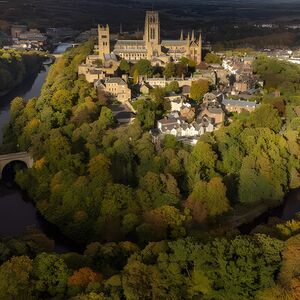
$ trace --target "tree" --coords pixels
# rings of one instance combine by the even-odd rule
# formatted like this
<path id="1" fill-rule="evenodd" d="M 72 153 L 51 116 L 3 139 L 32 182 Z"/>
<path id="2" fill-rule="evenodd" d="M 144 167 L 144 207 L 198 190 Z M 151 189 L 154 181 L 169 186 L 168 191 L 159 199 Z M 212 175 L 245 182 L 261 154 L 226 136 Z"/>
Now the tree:
<path id="1" fill-rule="evenodd" d="M 184 76 L 188 75 L 188 66 L 185 64 L 181 62 L 179 64 L 178 62 L 175 66 L 176 72 L 175 70 L 176 74 L 176 77 L 186 77 Z"/>
<path id="2" fill-rule="evenodd" d="M 41 253 L 36 256 L 33 263 L 33 276 L 35 283 L 35 291 L 40 295 L 46 295 L 52 297 L 63 297 L 66 291 L 68 275 L 68 271 L 64 261 L 55 254 L 51 254 Z"/>
<path id="3" fill-rule="evenodd" d="M 130 65 L 128 61 L 123 59 L 120 62 L 119 66 L 119 70 L 121 73 L 122 74 L 129 74 L 130 72 Z"/>
<path id="4" fill-rule="evenodd" d="M 84 294 L 78 295 L 70 299 L 71 300 L 109 300 L 109 297 L 107 297 L 102 293 L 99 294 L 94 292 L 92 292 L 88 294 Z"/>
<path id="5" fill-rule="evenodd" d="M 214 170 L 217 159 L 217 155 L 209 144 L 202 141 L 199 141 L 193 149 L 191 155 L 187 159 L 185 164 L 187 174 L 190 188 L 192 189 L 195 183 L 200 180 L 208 180 L 212 178 L 215 172 Z"/>
<path id="6" fill-rule="evenodd" d="M 255 128 L 264 127 L 270 128 L 276 132 L 279 132 L 282 126 L 282 122 L 280 117 L 278 111 L 269 104 L 262 104 L 255 112 L 251 114 L 249 121 L 249 125 L 255 127 Z"/>
<path id="7" fill-rule="evenodd" d="M 167 79 L 171 78 L 175 76 L 175 64 L 172 62 L 169 63 L 165 66 L 164 75 L 166 78 Z"/>
<path id="8" fill-rule="evenodd" d="M 10 117 L 11 121 L 14 121 L 17 117 L 21 115 L 24 108 L 25 108 L 25 104 L 24 100 L 20 97 L 15 97 L 17 98 L 14 98 L 10 105 Z"/>
<path id="9" fill-rule="evenodd" d="M 87 267 L 83 267 L 73 273 L 68 279 L 68 285 L 71 286 L 79 287 L 83 289 L 85 288 L 91 283 L 101 282 L 102 281 L 102 277 L 101 274 L 95 272 L 89 268 Z"/>
<path id="10" fill-rule="evenodd" d="M 166 92 L 172 92 L 177 93 L 181 90 L 180 89 L 178 81 L 174 81 L 170 82 L 169 84 L 167 84 L 165 88 Z"/>
<path id="11" fill-rule="evenodd" d="M 31 281 L 31 273 L 33 268 L 31 259 L 26 256 L 21 256 L 17 257 L 14 257 L 2 264 L 0 268 L 0 299 L 11 300 L 20 299 L 26 300 L 33 299 L 31 294 L 32 290 Z"/>
<path id="12" fill-rule="evenodd" d="M 105 106 L 103 106 L 101 110 L 100 116 L 98 121 L 100 126 L 104 129 L 105 129 L 114 125 L 115 123 L 115 119 L 112 110 Z"/>
<path id="13" fill-rule="evenodd" d="M 227 192 L 226 188 L 220 177 L 213 177 L 207 185 L 207 197 L 204 203 L 209 215 L 211 216 L 215 216 L 220 215 L 228 211 L 230 207 L 229 201 L 226 196 L 226 192 Z"/>
<path id="14" fill-rule="evenodd" d="M 140 83 L 139 82 L 139 76 L 140 74 L 138 69 L 135 69 L 133 75 L 133 82 L 136 84 Z"/>
<path id="15" fill-rule="evenodd" d="M 197 101 L 201 101 L 204 94 L 208 92 L 209 88 L 209 82 L 206 80 L 196 80 L 198 81 L 193 81 L 191 85 L 190 97 L 194 100 Z"/>
<path id="16" fill-rule="evenodd" d="M 54 109 L 63 113 L 65 113 L 71 109 L 72 107 L 72 97 L 69 91 L 67 90 L 57 90 L 53 95 L 51 100 L 51 104 Z"/>
<path id="17" fill-rule="evenodd" d="M 153 68 L 150 61 L 145 59 L 140 59 L 134 66 L 134 70 L 138 70 L 138 72 L 140 75 L 144 75 L 151 76 L 153 75 Z"/>
<path id="18" fill-rule="evenodd" d="M 149 130 L 153 127 L 155 123 L 156 109 L 156 103 L 153 101 L 145 99 L 139 99 L 133 103 L 134 108 L 137 110 L 137 116 L 136 118 L 140 125 L 144 130 Z"/>
<path id="19" fill-rule="evenodd" d="M 104 155 L 100 153 L 96 156 L 90 159 L 89 163 L 88 164 L 88 168 L 89 176 L 92 178 L 101 178 L 101 182 L 105 184 L 111 181 L 111 175 L 109 170 L 111 165 L 111 163 L 109 159 Z"/>
<path id="20" fill-rule="evenodd" d="M 221 177 L 214 177 L 207 183 L 203 181 L 200 181 L 195 184 L 193 191 L 185 203 L 185 207 L 190 208 L 192 213 L 193 218 L 198 222 L 202 222 L 207 216 L 215 216 L 220 215 L 228 211 L 230 207 L 229 202 L 226 196 L 226 188 L 222 181 Z"/>
<path id="21" fill-rule="evenodd" d="M 216 54 L 212 53 L 208 53 L 208 55 L 207 53 L 204 59 L 206 63 L 211 64 L 221 64 L 221 62 L 222 62 L 220 57 Z"/>
<path id="22" fill-rule="evenodd" d="M 100 105 L 108 105 L 109 101 L 109 94 L 105 92 L 102 88 L 98 88 L 97 93 L 97 95 L 99 102 Z"/>
<path id="23" fill-rule="evenodd" d="M 142 263 L 137 261 L 133 261 L 128 263 L 124 269 L 124 274 L 122 278 L 122 285 L 124 290 L 124 294 L 126 298 L 131 300 L 148 299 L 152 299 L 151 294 L 151 282 L 150 280 L 151 272 L 149 267 Z"/>

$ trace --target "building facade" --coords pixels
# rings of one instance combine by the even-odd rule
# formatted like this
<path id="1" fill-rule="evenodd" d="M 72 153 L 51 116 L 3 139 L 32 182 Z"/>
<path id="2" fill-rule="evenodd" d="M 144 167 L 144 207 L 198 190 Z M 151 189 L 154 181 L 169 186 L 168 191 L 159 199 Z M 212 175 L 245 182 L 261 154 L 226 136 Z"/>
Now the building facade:
<path id="1" fill-rule="evenodd" d="M 106 78 L 103 80 L 99 80 L 95 82 L 95 87 L 101 89 L 105 92 L 112 96 L 117 100 L 122 103 L 128 102 L 131 98 L 131 91 L 127 84 L 122 78 L 116 77 L 109 77 L 111 78 Z"/>
<path id="2" fill-rule="evenodd" d="M 140 60 L 140 59 L 157 60 L 164 62 L 168 62 L 171 58 L 176 61 L 183 57 L 188 57 L 194 60 L 198 63 L 200 63 L 202 59 L 202 39 L 201 32 L 198 38 L 195 35 L 194 31 L 185 38 L 184 37 L 182 32 L 179 40 L 161 40 L 160 31 L 160 24 L 159 13 L 156 11 L 147 11 L 146 14 L 143 40 L 117 40 L 113 48 L 111 43 L 109 25 L 104 26 L 100 25 L 98 27 L 98 46 L 100 59 L 102 59 L 108 54 L 113 53 L 120 58 L 123 59 L 134 62 Z"/>

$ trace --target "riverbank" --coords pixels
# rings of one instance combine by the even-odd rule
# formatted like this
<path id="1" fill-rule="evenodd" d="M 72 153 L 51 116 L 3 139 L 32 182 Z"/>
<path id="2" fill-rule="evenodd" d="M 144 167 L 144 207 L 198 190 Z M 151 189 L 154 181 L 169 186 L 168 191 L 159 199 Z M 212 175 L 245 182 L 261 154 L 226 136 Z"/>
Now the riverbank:
<path id="1" fill-rule="evenodd" d="M 55 241 L 54 251 L 58 253 L 70 252 L 72 251 L 79 252 L 83 251 L 84 247 L 75 243 L 62 234 L 56 226 L 48 222 L 37 210 L 33 202 L 16 184 L 7 186 L 0 180 L 0 235 L 7 237 L 21 237 L 27 229 L 32 227 L 44 234 L 51 240 Z M 29 77 L 18 86 L 14 88 L 4 96 L 2 96 L 0 103 L 0 143 L 2 143 L 2 136 L 4 128 L 9 121 L 10 102 L 16 97 L 21 97 L 26 101 L 34 97 L 38 97 L 49 72 L 51 64 L 41 64 L 39 71 L 34 75 Z M 62 44 L 54 50 L 57 53 L 61 53 L 71 46 L 68 44 Z"/>
<path id="2" fill-rule="evenodd" d="M 73 252 L 81 253 L 84 249 L 84 245 L 80 245 L 71 240 L 61 233 L 57 227 L 46 220 L 36 209 L 32 201 L 16 184 L 12 184 L 9 186 L 2 181 L 0 181 L 0 207 L 1 205 L 0 214 L 0 237 L 11 238 L 18 238 L 23 237 L 29 229 L 33 229 L 44 234 L 48 239 L 53 241 L 54 247 L 53 251 L 58 253 Z"/>
<path id="3" fill-rule="evenodd" d="M 222 236 L 237 229 L 242 234 L 250 234 L 257 226 L 267 224 L 270 218 L 276 217 L 283 222 L 293 219 L 296 213 L 300 212 L 300 189 L 298 188 L 287 193 L 282 201 L 277 204 L 273 202 L 256 203 L 245 205 L 240 204 L 236 206 L 227 213 L 203 225 L 196 226 L 194 230 L 198 230 L 205 235 L 213 235 Z"/>
<path id="4" fill-rule="evenodd" d="M 32 51 L 27 52 L 23 51 L 7 50 L 0 50 L 0 93 L 1 97 L 7 94 L 22 84 L 29 77 L 36 76 L 40 70 L 42 64 L 45 59 L 45 55 L 43 53 Z"/>

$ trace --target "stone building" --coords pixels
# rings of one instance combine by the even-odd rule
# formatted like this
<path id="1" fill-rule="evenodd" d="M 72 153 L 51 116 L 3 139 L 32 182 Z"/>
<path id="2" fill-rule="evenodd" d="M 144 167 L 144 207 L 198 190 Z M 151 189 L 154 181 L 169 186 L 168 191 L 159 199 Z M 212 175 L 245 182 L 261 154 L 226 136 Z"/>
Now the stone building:
<path id="1" fill-rule="evenodd" d="M 95 81 L 104 79 L 106 77 L 115 75 L 119 65 L 119 63 L 117 59 L 114 54 L 110 54 L 105 56 L 103 60 L 100 60 L 98 55 L 91 55 L 87 56 L 86 61 L 78 66 L 78 75 L 84 75 L 87 81 L 91 83 L 94 83 Z"/>
<path id="2" fill-rule="evenodd" d="M 110 36 L 109 25 L 104 26 L 100 25 L 98 27 L 98 46 L 100 59 L 102 59 L 108 54 L 112 52 L 119 58 L 134 62 L 143 59 L 153 60 L 163 62 L 168 62 L 171 58 L 176 61 L 182 57 L 188 57 L 194 60 L 198 63 L 201 63 L 202 55 L 202 39 L 201 32 L 198 38 L 195 35 L 194 31 L 185 38 L 184 37 L 182 32 L 179 40 L 161 40 L 160 31 L 160 24 L 159 13 L 156 11 L 147 11 L 146 14 L 143 40 L 117 40 L 113 46 Z"/>
<path id="3" fill-rule="evenodd" d="M 256 102 L 252 101 L 239 100 L 229 99 L 224 99 L 222 102 L 222 103 L 225 107 L 225 109 L 229 112 L 235 112 L 240 113 L 244 111 L 252 112 L 255 111 L 258 105 Z"/>
<path id="4" fill-rule="evenodd" d="M 119 102 L 124 103 L 130 100 L 131 98 L 131 91 L 127 84 L 122 78 L 118 77 L 109 77 L 111 78 L 106 78 L 103 80 L 99 80 L 95 83 L 95 87 L 103 89 L 103 91 L 116 98 Z"/>

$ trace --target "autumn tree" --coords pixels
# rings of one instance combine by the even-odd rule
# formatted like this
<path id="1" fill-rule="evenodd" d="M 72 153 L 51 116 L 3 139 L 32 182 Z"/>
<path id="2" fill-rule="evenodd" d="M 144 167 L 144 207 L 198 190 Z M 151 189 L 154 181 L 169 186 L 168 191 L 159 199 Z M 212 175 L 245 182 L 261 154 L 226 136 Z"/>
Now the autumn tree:
<path id="1" fill-rule="evenodd" d="M 83 291 L 89 284 L 94 283 L 100 283 L 102 280 L 102 275 L 98 273 L 87 267 L 83 267 L 73 273 L 68 279 L 68 286 L 78 288 L 78 289 Z"/>
<path id="2" fill-rule="evenodd" d="M 211 64 L 221 64 L 221 60 L 219 56 L 216 54 L 212 53 L 208 53 L 208 55 L 207 53 L 204 59 L 206 63 Z"/>
<path id="3" fill-rule="evenodd" d="M 68 271 L 66 266 L 63 260 L 56 255 L 52 254 L 41 253 L 34 259 L 32 272 L 35 284 L 34 288 L 36 293 L 41 296 L 41 295 L 45 295 L 49 297 L 63 297 L 66 291 L 68 275 Z"/>
<path id="4" fill-rule="evenodd" d="M 193 81 L 191 85 L 190 97 L 194 100 L 197 101 L 201 101 L 203 96 L 208 92 L 209 88 L 209 82 L 205 80 L 196 80 L 198 81 Z"/>
<path id="5" fill-rule="evenodd" d="M 32 294 L 32 290 L 31 273 L 33 268 L 31 259 L 26 256 L 20 256 L 18 257 L 14 257 L 2 264 L 0 268 L 0 298 L 9 300 L 22 299 L 27 300 L 33 299 Z"/>

